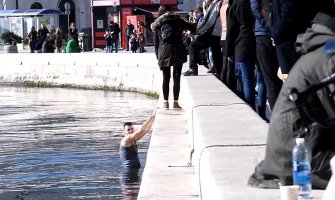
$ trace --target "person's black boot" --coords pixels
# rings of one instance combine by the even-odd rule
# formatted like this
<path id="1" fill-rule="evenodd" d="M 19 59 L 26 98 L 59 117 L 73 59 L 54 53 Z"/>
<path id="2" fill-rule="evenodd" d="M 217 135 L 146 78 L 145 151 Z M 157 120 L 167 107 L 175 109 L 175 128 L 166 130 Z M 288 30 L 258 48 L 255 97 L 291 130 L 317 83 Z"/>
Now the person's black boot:
<path id="1" fill-rule="evenodd" d="M 193 69 L 190 69 L 183 73 L 184 76 L 197 76 L 198 75 L 198 71 Z"/>

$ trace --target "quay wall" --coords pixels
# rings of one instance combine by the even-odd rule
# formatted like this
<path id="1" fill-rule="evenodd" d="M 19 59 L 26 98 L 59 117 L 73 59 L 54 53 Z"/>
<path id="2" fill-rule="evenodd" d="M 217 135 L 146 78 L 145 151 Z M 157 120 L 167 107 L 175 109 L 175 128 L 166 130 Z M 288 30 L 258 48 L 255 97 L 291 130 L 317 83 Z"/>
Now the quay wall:
<path id="1" fill-rule="evenodd" d="M 160 71 L 154 54 L 124 54 L 89 53 L 67 54 L 38 54 L 21 53 L 17 54 L 4 54 L 0 55 L 0 84 L 23 84 L 27 86 L 52 87 L 73 87 L 91 89 L 109 89 L 116 90 L 131 91 L 143 93 L 158 97 L 161 89 L 162 76 Z"/>

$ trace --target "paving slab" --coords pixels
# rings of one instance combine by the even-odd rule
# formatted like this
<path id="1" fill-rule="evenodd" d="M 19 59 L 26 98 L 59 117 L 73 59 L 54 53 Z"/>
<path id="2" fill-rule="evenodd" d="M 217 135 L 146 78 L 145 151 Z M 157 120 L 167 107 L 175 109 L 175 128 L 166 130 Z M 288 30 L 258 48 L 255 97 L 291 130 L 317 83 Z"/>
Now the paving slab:
<path id="1" fill-rule="evenodd" d="M 167 110 L 159 109 L 157 112 L 156 119 L 152 134 L 145 167 L 144 170 L 138 199 L 152 200 L 167 199 L 165 200 L 178 199 L 182 199 L 186 200 L 198 199 L 194 167 L 188 167 L 189 154 L 191 146 L 186 124 L 186 119 L 182 110 Z"/>
<path id="2" fill-rule="evenodd" d="M 264 158 L 265 147 L 227 147 L 223 146 L 221 147 L 215 147 L 206 149 L 202 154 L 201 157 L 199 176 L 201 181 L 200 190 L 201 191 L 200 195 L 202 199 L 207 199 L 242 200 L 280 200 L 280 193 L 279 189 L 264 189 L 254 188 L 247 186 L 248 177 L 253 173 L 255 165 Z M 312 196 L 314 200 L 321 199 L 324 190 L 313 190 Z"/>

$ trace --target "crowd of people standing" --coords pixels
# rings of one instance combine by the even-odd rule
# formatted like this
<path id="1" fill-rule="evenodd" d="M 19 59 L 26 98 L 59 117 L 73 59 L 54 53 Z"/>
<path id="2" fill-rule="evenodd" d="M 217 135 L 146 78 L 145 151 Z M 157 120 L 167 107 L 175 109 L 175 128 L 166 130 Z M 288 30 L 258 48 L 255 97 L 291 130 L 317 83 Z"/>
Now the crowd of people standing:
<path id="1" fill-rule="evenodd" d="M 68 34 L 66 35 L 61 27 L 57 27 L 51 26 L 50 30 L 42 23 L 40 29 L 36 30 L 35 26 L 32 26 L 30 31 L 27 36 L 29 47 L 31 53 L 56 53 L 60 53 L 64 52 L 71 53 L 75 53 L 80 52 L 78 37 L 78 30 L 76 27 L 75 23 L 72 22 L 68 29 Z"/>

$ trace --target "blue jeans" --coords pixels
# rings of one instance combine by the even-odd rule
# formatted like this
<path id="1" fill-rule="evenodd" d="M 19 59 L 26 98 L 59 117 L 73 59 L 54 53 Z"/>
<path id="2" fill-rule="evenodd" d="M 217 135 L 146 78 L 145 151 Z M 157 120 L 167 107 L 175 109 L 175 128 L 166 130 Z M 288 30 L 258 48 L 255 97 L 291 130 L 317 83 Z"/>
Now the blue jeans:
<path id="1" fill-rule="evenodd" d="M 112 42 L 112 48 L 111 53 L 113 53 L 113 48 L 115 51 L 115 53 L 118 53 L 118 44 L 119 40 L 117 39 L 113 39 Z"/>
<path id="2" fill-rule="evenodd" d="M 237 78 L 237 91 L 242 92 L 242 88 L 243 90 L 244 100 L 253 108 L 255 108 L 255 77 L 254 79 L 255 62 L 253 61 L 235 61 L 235 67 Z"/>
<path id="3" fill-rule="evenodd" d="M 106 45 L 106 53 L 112 53 L 112 46 L 108 45 Z"/>
<path id="4" fill-rule="evenodd" d="M 258 92 L 257 107 L 259 108 L 261 107 L 265 108 L 267 97 L 267 90 L 263 76 L 260 68 L 258 66 L 257 69 L 257 73 L 256 71 L 257 77 Z"/>

